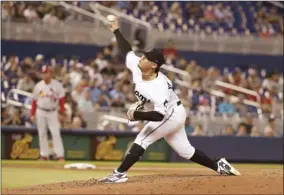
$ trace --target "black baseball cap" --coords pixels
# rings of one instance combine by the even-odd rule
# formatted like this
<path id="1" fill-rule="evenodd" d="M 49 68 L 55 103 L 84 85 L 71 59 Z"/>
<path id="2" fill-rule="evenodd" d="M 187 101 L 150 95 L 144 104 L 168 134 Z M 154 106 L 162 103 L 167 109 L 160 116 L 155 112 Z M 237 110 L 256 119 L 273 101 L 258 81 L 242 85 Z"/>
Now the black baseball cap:
<path id="1" fill-rule="evenodd" d="M 158 66 L 159 67 L 163 65 L 164 63 L 165 65 L 165 59 L 163 54 L 161 50 L 157 49 L 152 49 L 152 50 L 145 52 L 143 52 L 143 53 L 148 60 L 157 64 Z"/>

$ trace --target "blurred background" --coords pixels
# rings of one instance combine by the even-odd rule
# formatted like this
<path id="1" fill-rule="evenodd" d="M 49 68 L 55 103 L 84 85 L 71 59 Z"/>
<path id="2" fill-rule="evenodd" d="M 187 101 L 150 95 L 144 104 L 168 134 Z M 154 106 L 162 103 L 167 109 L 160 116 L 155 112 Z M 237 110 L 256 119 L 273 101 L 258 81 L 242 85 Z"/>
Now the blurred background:
<path id="1" fill-rule="evenodd" d="M 1 40 L 2 44 L 1 71 L 1 126 L 13 126 L 35 127 L 29 118 L 31 99 L 30 95 L 36 83 L 41 80 L 40 68 L 44 65 L 51 66 L 56 79 L 62 82 L 66 91 L 66 109 L 67 117 L 61 119 L 61 128 L 94 131 L 108 131 L 139 132 L 144 126 L 143 122 L 127 123 L 126 112 L 128 106 L 136 100 L 133 90 L 131 74 L 120 57 L 116 41 L 111 32 L 105 26 L 102 17 L 112 13 L 120 18 L 120 29 L 137 53 L 154 47 L 162 48 L 167 61 L 162 70 L 173 82 L 175 91 L 186 108 L 188 115 L 185 125 L 188 136 L 213 136 L 220 135 L 229 136 L 276 137 L 283 136 L 283 31 L 283 3 L 276 2 L 174 2 L 170 1 L 158 2 L 151 1 L 143 2 L 110 1 L 102 2 L 84 2 L 80 1 L 68 2 L 10 2 L 1 2 L 1 17 L 2 27 Z"/>

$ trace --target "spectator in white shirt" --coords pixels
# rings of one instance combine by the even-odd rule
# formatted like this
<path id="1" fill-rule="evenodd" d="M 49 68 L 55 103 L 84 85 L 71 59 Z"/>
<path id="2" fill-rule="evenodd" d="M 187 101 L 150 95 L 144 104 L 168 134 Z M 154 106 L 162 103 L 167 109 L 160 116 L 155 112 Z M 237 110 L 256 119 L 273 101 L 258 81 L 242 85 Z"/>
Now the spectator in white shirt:
<path id="1" fill-rule="evenodd" d="M 280 91 L 281 87 L 281 78 L 279 73 L 275 72 L 276 73 L 272 73 L 268 74 L 267 78 L 263 81 L 262 86 L 265 90 L 266 89 L 270 90 L 274 88 L 275 89 L 277 90 L 275 91 Z M 283 87 L 283 82 L 282 85 Z"/>
<path id="2" fill-rule="evenodd" d="M 102 74 L 99 72 L 97 66 L 96 66 L 92 69 L 94 70 L 94 74 L 91 76 L 91 80 L 94 81 L 96 81 L 96 86 L 101 86 L 103 83 L 104 82 Z"/>
<path id="3" fill-rule="evenodd" d="M 28 8 L 25 9 L 23 13 L 24 17 L 29 21 L 33 21 L 37 19 L 38 19 L 38 15 L 34 8 L 30 5 L 29 4 Z"/>
<path id="4" fill-rule="evenodd" d="M 97 55 L 97 57 L 95 61 L 95 62 L 98 66 L 98 70 L 100 71 L 108 65 L 108 63 L 104 58 L 104 57 L 103 53 L 99 52 Z"/>
<path id="5" fill-rule="evenodd" d="M 33 90 L 33 89 L 35 85 L 35 83 L 31 78 L 29 74 L 26 74 L 24 77 L 19 80 L 17 85 L 17 89 L 25 91 L 28 91 Z"/>
<path id="6" fill-rule="evenodd" d="M 77 63 L 76 66 L 74 62 L 70 62 L 71 64 L 70 63 L 71 67 L 71 70 L 69 75 L 70 79 L 70 83 L 72 84 L 72 87 L 74 87 L 78 85 L 81 80 L 83 75 L 81 70 L 83 67 L 84 66 L 80 63 Z"/>
<path id="7" fill-rule="evenodd" d="M 225 16 L 224 16 L 222 4 L 220 3 L 218 4 L 217 4 L 214 10 L 214 13 L 218 20 L 223 20 Z"/>
<path id="8" fill-rule="evenodd" d="M 78 108 L 80 112 L 90 112 L 94 111 L 94 108 L 93 103 L 91 97 L 91 93 L 89 89 L 86 89 L 83 96 L 79 99 L 78 104 Z"/>
<path id="9" fill-rule="evenodd" d="M 51 12 L 50 12 L 46 14 L 45 15 L 43 18 L 43 22 L 46 24 L 50 25 L 54 25 L 58 23 L 59 20 L 55 13 L 55 10 L 53 9 L 52 8 Z"/>
<path id="10" fill-rule="evenodd" d="M 74 102 L 78 103 L 78 102 L 82 95 L 83 90 L 83 86 L 80 84 L 79 83 L 71 93 L 71 96 Z"/>

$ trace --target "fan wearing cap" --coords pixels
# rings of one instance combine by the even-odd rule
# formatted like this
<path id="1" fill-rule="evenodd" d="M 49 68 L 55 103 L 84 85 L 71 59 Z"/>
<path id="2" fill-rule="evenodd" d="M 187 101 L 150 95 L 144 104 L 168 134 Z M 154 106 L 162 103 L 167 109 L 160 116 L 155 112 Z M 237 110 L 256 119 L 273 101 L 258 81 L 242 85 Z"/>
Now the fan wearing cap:
<path id="1" fill-rule="evenodd" d="M 164 57 L 161 51 L 157 49 L 153 49 L 143 53 L 143 57 L 138 57 L 132 50 L 130 45 L 121 34 L 119 28 L 118 20 L 110 21 L 109 26 L 110 30 L 114 33 L 118 44 L 119 51 L 125 60 L 127 68 L 131 70 L 135 87 L 135 95 L 139 101 L 130 106 L 127 113 L 128 119 L 131 121 L 149 121 L 137 136 L 132 146 L 121 164 L 110 176 L 100 179 L 99 182 L 106 183 L 119 183 L 126 182 L 128 179 L 126 173 L 137 161 L 141 159 L 144 152 L 148 147 L 148 146 L 164 137 L 167 142 L 178 154 L 184 158 L 195 162 L 212 169 L 220 173 L 239 175 L 240 173 L 229 164 L 225 159 L 221 159 L 217 162 L 212 160 L 202 152 L 194 148 L 187 139 L 185 128 L 186 112 L 184 107 L 178 97 L 173 90 L 172 83 L 159 69 L 165 62 Z"/>
<path id="2" fill-rule="evenodd" d="M 43 75 L 43 80 L 37 83 L 34 89 L 33 93 L 33 97 L 31 113 L 31 120 L 36 122 L 39 137 L 40 153 L 40 160 L 47 160 L 49 157 L 49 152 L 47 131 L 49 129 L 52 135 L 54 150 L 57 156 L 57 160 L 64 160 L 64 150 L 62 140 L 60 133 L 60 126 L 58 112 L 58 104 L 59 106 L 59 113 L 64 115 L 65 92 L 64 88 L 60 82 L 52 78 L 52 72 L 50 67 L 45 65 L 41 67 L 41 72 Z"/>

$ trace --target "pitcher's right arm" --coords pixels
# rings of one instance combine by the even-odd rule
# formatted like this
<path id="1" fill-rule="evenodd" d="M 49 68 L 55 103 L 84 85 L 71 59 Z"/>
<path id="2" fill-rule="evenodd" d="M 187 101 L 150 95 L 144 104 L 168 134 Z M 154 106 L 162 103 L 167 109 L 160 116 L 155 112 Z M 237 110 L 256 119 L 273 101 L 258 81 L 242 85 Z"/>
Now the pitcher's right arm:
<path id="1" fill-rule="evenodd" d="M 109 27 L 110 29 L 114 34 L 115 35 L 118 46 L 120 53 L 125 61 L 126 62 L 126 66 L 132 71 L 133 75 L 137 75 L 135 74 L 141 75 L 140 70 L 138 66 L 140 58 L 133 52 L 131 46 L 121 33 L 119 29 L 118 19 L 115 19 L 115 21 L 109 23 Z"/>

